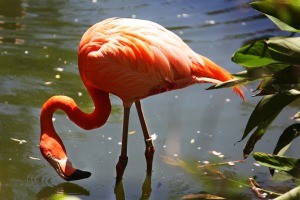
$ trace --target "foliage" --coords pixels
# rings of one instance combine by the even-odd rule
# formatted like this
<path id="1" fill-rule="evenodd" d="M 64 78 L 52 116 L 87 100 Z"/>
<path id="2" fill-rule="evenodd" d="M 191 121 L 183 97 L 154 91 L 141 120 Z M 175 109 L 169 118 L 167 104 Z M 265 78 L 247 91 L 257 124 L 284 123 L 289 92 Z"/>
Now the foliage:
<path id="1" fill-rule="evenodd" d="M 282 30 L 294 32 L 299 32 L 300 30 L 300 21 L 298 20 L 300 13 L 300 1 L 298 0 L 287 0 L 283 1 L 277 0 L 267 0 L 263 1 L 256 1 L 251 3 L 251 6 L 258 11 L 263 13 L 264 14 L 271 20 Z"/>
<path id="2" fill-rule="evenodd" d="M 300 37 L 293 37 L 294 33 L 289 37 L 272 37 L 267 39 L 256 41 L 237 50 L 232 57 L 232 61 L 244 67 L 245 70 L 234 75 L 234 79 L 223 83 L 212 86 L 209 89 L 229 87 L 246 84 L 255 81 L 261 81 L 256 91 L 260 91 L 255 96 L 263 96 L 256 106 L 248 121 L 243 135 L 240 141 L 244 140 L 254 129 L 243 150 L 245 159 L 253 150 L 256 143 L 266 132 L 268 128 L 284 107 L 300 98 Z M 271 155 L 264 153 L 253 153 L 254 158 L 263 165 L 271 168 L 269 172 L 274 173 L 274 169 L 285 172 L 291 175 L 295 178 L 300 178 L 300 159 L 285 157 L 283 155 L 289 147 L 294 139 L 298 138 L 300 131 L 300 123 L 295 123 L 284 130 L 278 141 L 273 153 L 275 155 Z M 250 3 L 253 8 L 264 14 L 278 26 L 281 30 L 293 32 L 300 32 L 300 22 L 298 19 L 300 15 L 300 0 L 287 0 L 283 1 L 275 0 L 265 0 L 263 1 L 257 1 Z M 294 117 L 295 120 L 299 119 L 299 111 Z M 299 193 L 299 189 L 294 191 Z"/>

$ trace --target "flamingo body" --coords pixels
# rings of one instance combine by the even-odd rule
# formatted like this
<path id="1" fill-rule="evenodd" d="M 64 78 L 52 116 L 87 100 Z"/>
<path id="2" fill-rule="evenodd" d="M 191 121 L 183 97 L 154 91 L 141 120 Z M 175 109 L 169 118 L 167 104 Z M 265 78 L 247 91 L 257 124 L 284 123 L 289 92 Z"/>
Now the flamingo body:
<path id="1" fill-rule="evenodd" d="M 116 18 L 110 18 L 94 25 L 83 35 L 79 48 L 79 69 L 82 79 L 87 86 L 93 87 L 113 94 L 121 98 L 124 103 L 134 102 L 135 100 L 147 97 L 151 95 L 174 89 L 182 88 L 199 82 L 197 78 L 206 77 L 223 81 L 231 79 L 230 74 L 214 77 L 219 74 L 214 74 L 204 61 L 203 57 L 197 54 L 184 43 L 176 34 L 153 22 L 143 20 Z M 220 67 L 220 72 L 225 72 Z"/>
<path id="2" fill-rule="evenodd" d="M 109 18 L 90 27 L 83 36 L 80 43 L 78 53 L 78 62 L 80 75 L 95 105 L 93 113 L 84 113 L 71 98 L 64 96 L 55 96 L 46 101 L 42 108 L 41 115 L 41 130 L 40 149 L 42 154 L 64 180 L 76 180 L 89 177 L 90 173 L 79 170 L 73 167 L 67 156 L 66 149 L 62 141 L 55 130 L 52 121 L 53 113 L 58 109 L 63 110 L 75 124 L 87 130 L 100 127 L 107 122 L 111 109 L 109 97 L 109 93 L 113 94 L 122 99 L 124 107 L 124 118 L 121 155 L 117 167 L 117 178 L 121 178 L 127 163 L 127 141 L 130 106 L 135 102 L 144 136 L 146 148 L 145 153 L 147 164 L 147 171 L 151 171 L 154 149 L 143 115 L 140 100 L 152 95 L 188 86 L 197 83 L 207 82 L 218 83 L 232 79 L 229 73 L 210 60 L 196 53 L 191 49 L 177 36 L 163 27 L 153 22 L 135 19 Z M 236 86 L 233 90 L 244 99 L 243 92 Z"/>

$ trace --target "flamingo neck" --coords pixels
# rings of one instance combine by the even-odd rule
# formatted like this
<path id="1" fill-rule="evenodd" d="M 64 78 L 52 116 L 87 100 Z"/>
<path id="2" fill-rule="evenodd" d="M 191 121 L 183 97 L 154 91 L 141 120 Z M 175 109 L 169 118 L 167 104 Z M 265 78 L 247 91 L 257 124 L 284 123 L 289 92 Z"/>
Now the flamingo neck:
<path id="1" fill-rule="evenodd" d="M 93 112 L 89 114 L 82 111 L 79 108 L 72 98 L 65 96 L 54 96 L 46 101 L 42 108 L 40 120 L 41 122 L 41 135 L 40 148 L 42 153 L 45 158 L 49 156 L 54 157 L 58 159 L 62 159 L 66 158 L 66 151 L 64 145 L 62 141 L 56 132 L 52 121 L 53 115 L 56 110 L 63 110 L 68 116 L 70 120 L 80 127 L 86 130 L 97 128 L 105 124 L 109 116 L 111 110 L 111 106 L 108 93 L 98 90 L 88 89 L 91 96 L 94 102 L 95 108 Z"/>

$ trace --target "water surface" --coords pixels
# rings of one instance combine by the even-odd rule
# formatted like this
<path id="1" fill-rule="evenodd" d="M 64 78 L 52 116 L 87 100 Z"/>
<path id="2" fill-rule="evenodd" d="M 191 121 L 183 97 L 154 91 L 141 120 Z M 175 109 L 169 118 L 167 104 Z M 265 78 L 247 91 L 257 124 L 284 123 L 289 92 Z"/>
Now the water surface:
<path id="1" fill-rule="evenodd" d="M 79 77 L 77 66 L 77 47 L 82 34 L 93 24 L 109 17 L 124 17 L 145 19 L 157 22 L 177 34 L 195 51 L 210 58 L 231 72 L 236 72 L 242 69 L 230 61 L 231 54 L 246 41 L 259 37 L 283 34 L 271 22 L 249 7 L 246 0 L 231 0 L 213 1 L 195 0 L 137 1 L 121 0 L 105 1 L 95 0 L 85 1 L 65 0 L 43 1 L 25 0 L 0 0 L 0 158 L 0 199 L 47 199 L 56 194 L 62 193 L 74 195 L 81 199 L 115 199 L 115 167 L 120 151 L 122 120 L 122 102 L 112 95 L 113 111 L 106 125 L 96 130 L 86 131 L 79 128 L 67 119 L 64 113 L 55 114 L 55 127 L 66 145 L 69 156 L 76 167 L 92 171 L 91 178 L 71 183 L 64 182 L 44 160 L 39 151 L 39 114 L 42 104 L 51 96 L 60 94 L 72 97 L 82 109 L 88 112 L 92 110 L 93 105 Z M 207 85 L 196 85 L 184 89 L 158 95 L 146 99 L 142 102 L 151 134 L 157 135 L 153 172 L 151 177 L 146 177 L 143 138 L 136 111 L 132 109 L 129 140 L 129 162 L 124 176 L 123 187 L 116 188 L 118 198 L 139 199 L 142 195 L 142 190 L 145 177 L 144 193 L 151 185 L 152 191 L 149 199 L 179 199 L 188 193 L 198 193 L 202 191 L 232 199 L 257 199 L 250 188 L 239 184 L 232 185 L 219 178 L 199 178 L 183 169 L 163 162 L 163 156 L 181 159 L 196 164 L 206 161 L 215 162 L 223 162 L 241 159 L 244 142 L 233 145 L 241 136 L 248 119 L 259 98 L 252 98 L 251 90 L 257 85 L 250 85 L 246 94 L 248 102 L 244 103 L 229 90 L 206 91 Z M 223 167 L 221 171 L 245 182 L 254 175 L 263 187 L 273 190 L 284 184 L 287 188 L 294 186 L 291 181 L 279 182 L 273 181 L 266 168 L 254 165 L 254 160 L 250 157 L 245 163 L 230 167 Z M 257 145 L 255 150 L 271 152 L 281 131 L 291 123 L 289 117 L 297 111 L 297 105 L 286 109 L 275 121 L 268 133 Z M 211 151 L 221 152 L 225 158 L 216 157 Z M 290 148 L 289 155 L 296 155 L 296 149 Z"/>

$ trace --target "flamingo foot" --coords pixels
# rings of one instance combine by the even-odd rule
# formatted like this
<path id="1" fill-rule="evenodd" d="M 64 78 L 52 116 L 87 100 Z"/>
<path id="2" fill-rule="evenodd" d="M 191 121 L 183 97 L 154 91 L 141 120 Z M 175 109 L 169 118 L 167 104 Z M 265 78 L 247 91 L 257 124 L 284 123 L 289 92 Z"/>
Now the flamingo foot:
<path id="1" fill-rule="evenodd" d="M 119 156 L 119 160 L 116 166 L 116 171 L 117 175 L 116 179 L 118 183 L 122 178 L 126 167 L 128 162 L 128 158 L 127 156 L 125 157 Z"/>
<path id="2" fill-rule="evenodd" d="M 152 171 L 153 158 L 155 150 L 152 139 L 150 138 L 151 139 L 146 140 L 146 144 L 145 155 L 147 166 L 147 173 L 151 173 Z"/>
<path id="3" fill-rule="evenodd" d="M 63 159 L 57 159 L 49 155 L 48 154 L 47 159 L 48 161 L 55 170 L 60 177 L 67 181 L 73 181 L 88 178 L 91 176 L 91 173 L 87 171 L 83 171 L 78 169 L 73 168 L 72 164 L 67 158 Z"/>

